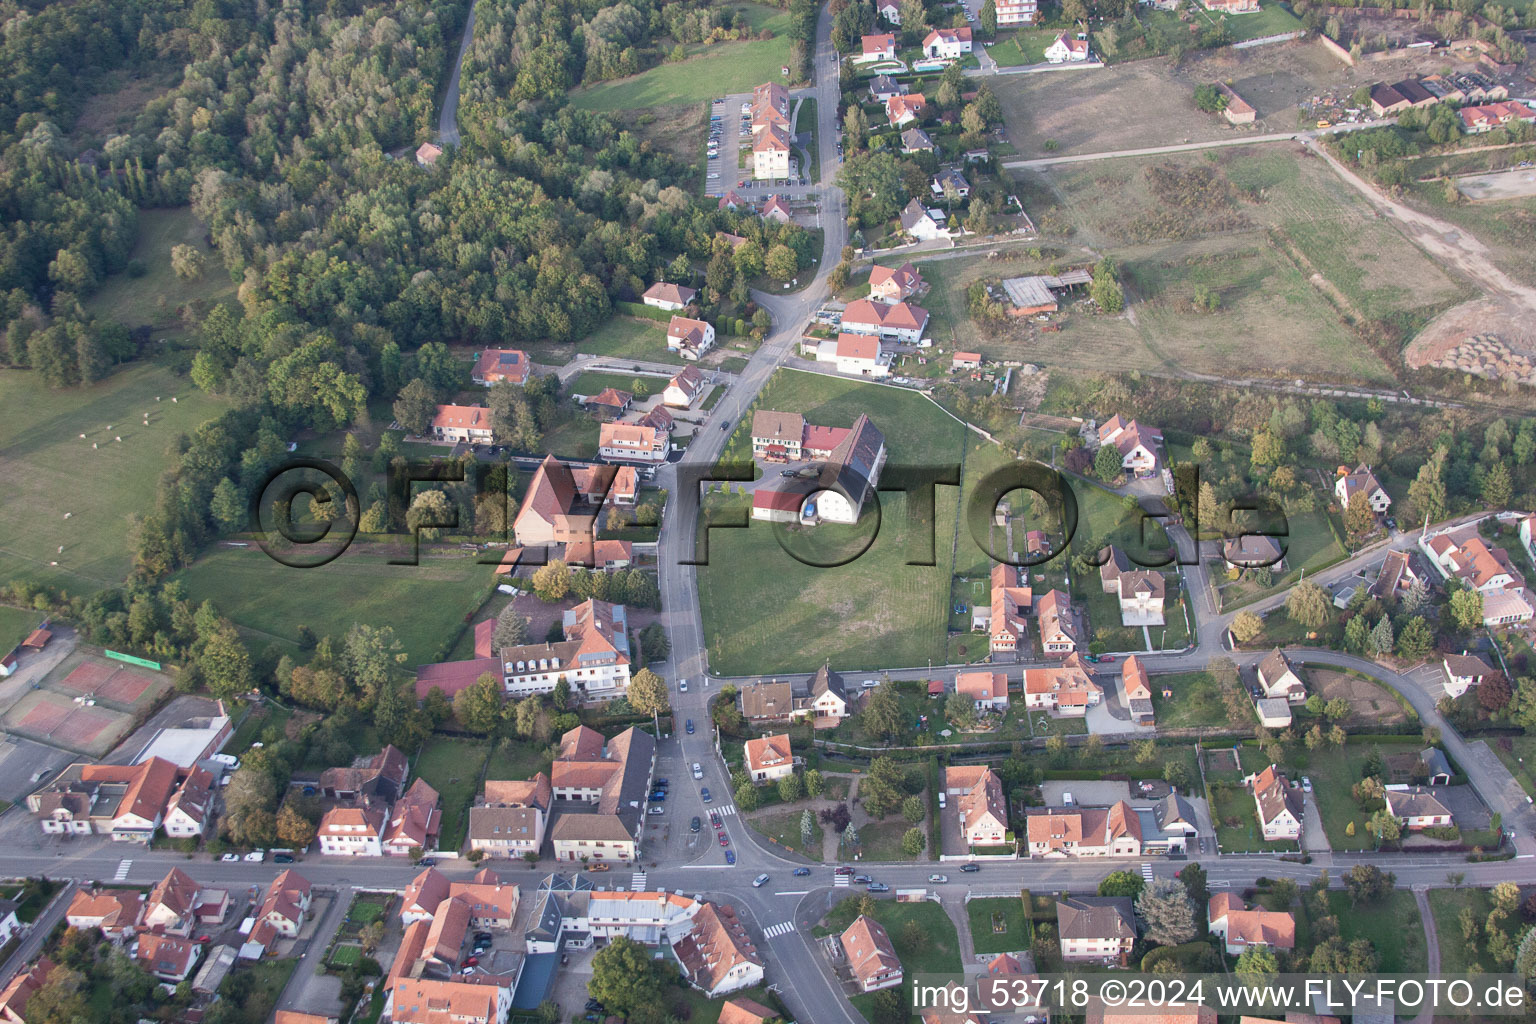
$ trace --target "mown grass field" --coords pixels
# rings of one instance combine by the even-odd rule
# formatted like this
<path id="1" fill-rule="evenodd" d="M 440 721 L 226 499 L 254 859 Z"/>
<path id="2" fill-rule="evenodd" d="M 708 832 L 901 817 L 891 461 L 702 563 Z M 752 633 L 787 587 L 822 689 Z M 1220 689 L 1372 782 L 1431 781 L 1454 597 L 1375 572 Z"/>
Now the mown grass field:
<path id="1" fill-rule="evenodd" d="M 611 111 L 704 101 L 730 93 L 746 92 L 766 81 L 784 82 L 781 67 L 789 63 L 791 44 L 788 34 L 789 22 L 788 13 L 756 4 L 738 5 L 747 15 L 756 33 L 766 29 L 774 34 L 771 39 L 688 45 L 688 58 L 679 64 L 665 63 L 628 78 L 605 83 L 571 94 L 572 105 L 582 109 Z"/>
<path id="2" fill-rule="evenodd" d="M 1045 29 L 1020 29 L 1000 39 L 986 50 L 997 64 L 1004 67 L 1039 64 L 1045 61 L 1044 51 L 1059 34 L 1059 30 Z"/>
<path id="3" fill-rule="evenodd" d="M 41 620 L 43 614 L 29 609 L 22 609 L 5 606 L 0 606 L 0 653 L 9 652 L 35 629 Z"/>
<path id="4" fill-rule="evenodd" d="M 618 315 L 575 345 L 578 353 L 620 357 L 681 365 L 684 359 L 666 348 L 666 323 L 634 317 Z"/>
<path id="5" fill-rule="evenodd" d="M 445 850 L 457 850 L 463 845 L 468 823 L 468 811 L 480 786 L 481 775 L 490 751 L 486 744 L 434 735 L 424 745 L 413 769 L 413 775 L 423 778 L 440 793 L 442 814 L 440 847 Z"/>
<path id="6" fill-rule="evenodd" d="M 282 565 L 255 548 L 213 550 L 176 576 L 183 581 L 194 604 L 209 599 L 259 644 L 272 640 L 297 645 L 299 626 L 306 625 L 318 635 L 341 637 L 354 622 L 393 628 L 407 655 L 406 669 L 442 659 L 469 617 L 478 609 L 494 585 L 493 565 L 480 565 L 468 558 L 434 558 L 423 554 L 420 565 L 388 565 L 381 551 L 364 549 L 317 568 L 297 569 Z"/>
<path id="7" fill-rule="evenodd" d="M 1178 728 L 1204 726 L 1226 726 L 1228 721 L 1220 690 L 1214 678 L 1204 671 L 1155 676 L 1151 678 L 1155 719 L 1159 727 Z M 1166 685 L 1172 690 L 1172 696 L 1166 700 L 1160 691 Z"/>
<path id="8" fill-rule="evenodd" d="M 1197 16 L 1210 24 L 1224 23 L 1231 41 L 1236 42 L 1283 34 L 1304 29 L 1300 19 L 1278 3 L 1262 4 L 1259 12 L 1225 16 L 1208 11 L 1201 7 L 1194 8 Z"/>
<path id="9" fill-rule="evenodd" d="M 205 308 L 217 302 L 233 298 L 236 290 L 217 252 L 204 245 L 206 229 L 188 207 L 139 211 L 137 240 L 129 258 L 143 265 L 145 273 L 136 279 L 123 272 L 108 277 L 84 305 L 93 315 L 113 318 L 131 327 L 146 325 L 175 334 L 184 332 L 177 311 L 184 304 L 193 303 Z M 201 276 L 192 282 L 181 279 L 171 271 L 170 249 L 177 244 L 189 244 L 202 253 L 205 265 Z"/>
<path id="10" fill-rule="evenodd" d="M 987 898 L 971 900 L 966 906 L 974 949 L 978 954 L 991 954 L 1028 950 L 1032 938 L 1029 923 L 1025 917 L 1021 897 L 1007 898 Z M 994 914 L 998 916 L 1004 931 L 996 931 L 993 924 Z"/>
<path id="11" fill-rule="evenodd" d="M 222 410 L 222 404 L 161 365 L 139 361 L 88 387 L 59 390 L 48 389 L 29 371 L 0 369 L 0 404 L 7 412 L 0 426 L 0 478 L 7 482 L 0 494 L 0 521 L 7 525 L 0 539 L 0 584 L 17 578 L 41 581 L 75 594 L 92 592 L 121 581 L 131 568 L 130 518 L 151 510 L 159 475 L 171 462 L 166 448 L 178 434 L 189 434 Z M 150 427 L 142 426 L 145 412 L 150 413 Z"/>
<path id="12" fill-rule="evenodd" d="M 780 528 L 758 521 L 744 528 L 709 530 L 708 565 L 698 568 L 701 612 L 709 646 L 711 670 L 724 675 L 812 670 L 830 658 L 837 668 L 860 669 L 919 664 L 944 658 L 958 488 L 936 488 L 935 522 L 909 523 L 907 497 L 901 492 L 880 492 L 878 530 L 866 553 L 844 564 L 822 569 L 792 557 L 779 543 Z M 885 435 L 889 455 L 882 479 L 891 480 L 894 467 L 939 465 L 958 461 L 960 446 L 967 443 L 962 425 L 920 396 L 897 389 L 796 371 L 779 371 L 761 394 L 756 408 L 801 412 L 811 424 L 848 427 L 864 411 Z M 832 550 L 857 550 L 851 541 L 877 528 L 870 502 L 858 527 L 784 528 L 787 542 L 825 562 Z M 907 565 L 907 560 L 925 555 L 930 537 L 935 565 Z M 739 430 L 750 432 L 750 412 Z"/>

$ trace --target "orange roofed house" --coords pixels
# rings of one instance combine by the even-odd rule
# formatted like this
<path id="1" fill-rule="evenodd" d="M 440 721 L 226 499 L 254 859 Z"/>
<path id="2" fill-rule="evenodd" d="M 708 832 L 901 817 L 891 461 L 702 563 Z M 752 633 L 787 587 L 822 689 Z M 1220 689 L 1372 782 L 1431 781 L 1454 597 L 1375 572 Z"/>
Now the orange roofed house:
<path id="1" fill-rule="evenodd" d="M 503 1024 L 511 1010 L 512 990 L 510 986 L 496 983 L 399 978 L 390 989 L 386 1013 L 395 1024 Z"/>
<path id="2" fill-rule="evenodd" d="M 745 765 L 752 782 L 772 781 L 793 774 L 794 762 L 789 736 L 785 733 L 750 739 L 745 742 Z"/>
<path id="3" fill-rule="evenodd" d="M 864 993 L 901 985 L 903 978 L 903 968 L 886 931 L 876 920 L 861 914 L 839 937 L 852 978 Z"/>
<path id="4" fill-rule="evenodd" d="M 504 382 L 521 385 L 526 384 L 531 370 L 531 362 L 526 352 L 521 350 L 489 348 L 481 352 L 472 372 L 472 381 L 483 386 Z"/>
<path id="5" fill-rule="evenodd" d="M 622 484 L 627 476 L 630 487 L 629 502 L 634 500 L 634 471 L 631 467 L 589 466 L 571 466 L 551 456 L 546 457 L 536 470 L 514 521 L 514 532 L 517 545 L 525 547 L 558 545 L 593 541 L 597 519 L 606 503 L 623 504 Z"/>
<path id="6" fill-rule="evenodd" d="M 1144 840 L 1141 819 L 1126 801 L 1119 801 L 1107 808 L 1054 809 L 1030 813 L 1027 818 L 1026 834 L 1029 856 L 1034 857 L 1097 856 L 1142 856 Z"/>
<path id="7" fill-rule="evenodd" d="M 1251 946 L 1266 946 L 1272 949 L 1292 950 L 1295 946 L 1296 930 L 1294 916 L 1288 912 L 1277 912 L 1250 907 L 1232 893 L 1224 892 L 1211 897 L 1208 906 L 1210 932 L 1223 938 L 1228 955 L 1238 956 Z"/>
<path id="8" fill-rule="evenodd" d="M 1024 670 L 1023 690 L 1026 708 L 1044 708 L 1061 715 L 1077 717 L 1085 715 L 1088 707 L 1097 705 L 1102 699 L 1101 691 L 1093 681 L 1091 672 L 1075 652 L 1067 656 L 1059 667 Z"/>
<path id="9" fill-rule="evenodd" d="M 972 700 L 977 710 L 1006 711 L 1009 702 L 1007 676 L 1004 672 L 982 671 L 959 672 L 956 677 L 956 692 L 965 696 Z"/>
<path id="10" fill-rule="evenodd" d="M 438 441 L 479 444 L 490 444 L 494 438 L 490 408 L 478 406 L 439 405 L 430 427 L 431 437 Z"/>
<path id="11" fill-rule="evenodd" d="M 622 461 L 645 465 L 655 465 L 665 462 L 670 449 L 670 435 L 667 428 L 636 423 L 604 422 L 599 427 L 598 453 L 600 458 L 610 461 Z"/>
<path id="12" fill-rule="evenodd" d="M 1041 597 L 1036 604 L 1043 651 L 1047 657 L 1063 657 L 1074 652 L 1078 643 L 1079 629 L 1075 613 L 1067 594 L 1059 589 L 1053 589 Z"/>
<path id="13" fill-rule="evenodd" d="M 1011 842 L 1011 837 L 1007 829 L 1008 809 L 999 776 L 987 766 L 956 766 L 945 769 L 945 791 L 954 801 L 964 840 L 970 846 L 993 846 Z"/>
<path id="14" fill-rule="evenodd" d="M 27 806 L 38 818 L 43 832 L 51 834 L 108 834 L 114 841 L 147 843 L 164 822 L 166 815 L 182 788 L 202 786 L 200 769 L 179 769 L 175 763 L 153 756 L 141 764 L 127 766 L 77 763 L 65 767 L 49 784 L 27 796 Z M 199 797 L 189 797 L 189 805 Z"/>
<path id="15" fill-rule="evenodd" d="M 995 654 L 1015 651 L 1024 640 L 1026 624 L 1025 616 L 1033 604 L 1032 589 L 1020 582 L 1020 570 L 1014 566 L 999 562 L 991 571 L 990 604 L 974 606 L 973 611 L 972 628 L 988 632 L 991 651 Z"/>
<path id="16" fill-rule="evenodd" d="M 910 262 L 893 269 L 877 265 L 871 267 L 869 282 L 870 288 L 869 299 L 892 304 L 904 301 L 918 293 L 923 288 L 923 280 L 919 271 Z"/>
<path id="17" fill-rule="evenodd" d="M 900 128 L 920 121 L 925 117 L 927 109 L 926 99 L 920 92 L 906 95 L 896 95 L 889 98 L 885 104 L 888 120 L 891 126 Z"/>

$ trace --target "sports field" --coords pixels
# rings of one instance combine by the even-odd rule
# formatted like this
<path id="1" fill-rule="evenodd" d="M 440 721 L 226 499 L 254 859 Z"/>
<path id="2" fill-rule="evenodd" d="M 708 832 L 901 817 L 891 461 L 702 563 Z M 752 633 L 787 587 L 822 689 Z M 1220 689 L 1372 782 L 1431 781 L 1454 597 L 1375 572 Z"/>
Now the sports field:
<path id="1" fill-rule="evenodd" d="M 0 492 L 0 521 L 7 525 L 0 543 L 0 583 L 20 578 L 44 582 L 76 595 L 119 583 L 131 569 L 130 518 L 152 507 L 158 475 L 170 464 L 165 449 L 178 434 L 188 434 L 221 411 L 222 404 L 162 366 L 140 361 L 89 387 L 54 391 L 40 384 L 35 374 L 20 370 L 0 370 L 0 405 L 7 413 L 0 421 L 0 476 L 7 484 Z"/>
<path id="2" fill-rule="evenodd" d="M 29 691 L 6 711 L 3 722 L 13 733 L 76 752 L 99 757 L 106 753 L 142 720 L 171 688 L 173 682 L 164 675 L 97 655 L 77 651 L 55 666 L 39 689 Z"/>
<path id="3" fill-rule="evenodd" d="M 364 545 L 326 565 L 306 570 L 281 565 L 256 548 L 213 550 L 179 574 L 194 604 L 210 599 L 259 645 L 270 639 L 297 645 L 300 625 L 306 625 L 318 635 L 341 637 L 354 622 L 393 627 L 407 654 L 407 668 L 440 660 L 494 587 L 493 565 L 481 565 L 466 557 L 435 557 L 425 549 L 418 565 L 388 565 L 385 552 Z"/>

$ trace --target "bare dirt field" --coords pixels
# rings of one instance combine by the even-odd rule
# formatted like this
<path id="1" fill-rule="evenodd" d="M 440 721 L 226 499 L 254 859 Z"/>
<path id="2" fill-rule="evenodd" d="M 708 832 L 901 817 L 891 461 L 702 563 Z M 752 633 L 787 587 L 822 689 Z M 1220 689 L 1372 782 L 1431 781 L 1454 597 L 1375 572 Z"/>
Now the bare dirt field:
<path id="1" fill-rule="evenodd" d="M 1313 691 L 1327 701 L 1341 697 L 1350 704 L 1351 712 L 1344 720 L 1344 725 L 1367 724 L 1396 725 L 1407 721 L 1407 716 L 1393 693 L 1378 683 L 1360 676 L 1338 671 L 1310 668 L 1306 670 Z"/>
<path id="2" fill-rule="evenodd" d="M 1123 150 L 1294 130 L 1297 126 L 1296 104 L 1328 89 L 1350 91 L 1372 80 L 1345 66 L 1313 39 L 1239 50 L 1205 51 L 1178 64 L 1169 59 L 1149 59 L 1082 73 L 1000 76 L 987 80 L 1002 103 L 1009 131 L 1023 158 Z M 1192 102 L 1195 85 L 1217 81 L 1227 82 L 1257 111 L 1258 119 L 1253 125 L 1233 126 L 1220 116 L 1200 112 Z M 1056 142 L 1057 149 L 1046 149 L 1047 139 Z"/>
<path id="3" fill-rule="evenodd" d="M 1454 179 L 1457 189 L 1471 201 L 1496 200 L 1536 196 L 1536 169 L 1526 168 L 1486 174 L 1468 175 Z"/>
<path id="4" fill-rule="evenodd" d="M 702 165 L 708 106 L 702 103 L 688 103 L 631 110 L 610 111 L 609 115 L 623 127 L 635 132 L 642 140 L 685 161 Z M 728 123 L 727 128 L 735 127 Z"/>
<path id="5" fill-rule="evenodd" d="M 1036 335 L 1021 328 L 985 329 L 976 346 L 992 357 L 1021 359 L 1052 366 L 1107 365 L 1245 377 L 1263 373 L 1388 384 L 1398 370 L 1380 351 L 1406 342 L 1421 325 L 1472 294 L 1469 286 L 1447 274 L 1324 163 L 1293 144 L 1278 143 L 1184 154 L 1102 160 L 1019 172 L 1017 188 L 1045 238 L 1076 253 L 1108 253 L 1119 262 L 1131 307 L 1126 317 L 1082 316 L 1067 310 L 1059 333 Z M 1264 339 L 1263 356 L 1256 362 L 1252 339 Z M 1215 308 L 1196 303 L 1197 294 L 1215 297 Z M 1388 346 L 1367 344 L 1362 332 L 1388 342 Z M 956 283 L 989 273 L 982 265 Z M 1041 273 L 1012 267 L 991 273 Z"/>
<path id="6" fill-rule="evenodd" d="M 1347 67 L 1313 38 L 1284 44 L 1260 46 L 1241 50 L 1226 48 L 1198 52 L 1183 60 L 1175 74 L 1191 91 L 1196 83 L 1220 81 L 1226 83 L 1257 111 L 1259 124 L 1270 131 L 1283 131 L 1296 128 L 1296 106 L 1323 92 L 1350 92 L 1372 81 L 1368 73 Z"/>

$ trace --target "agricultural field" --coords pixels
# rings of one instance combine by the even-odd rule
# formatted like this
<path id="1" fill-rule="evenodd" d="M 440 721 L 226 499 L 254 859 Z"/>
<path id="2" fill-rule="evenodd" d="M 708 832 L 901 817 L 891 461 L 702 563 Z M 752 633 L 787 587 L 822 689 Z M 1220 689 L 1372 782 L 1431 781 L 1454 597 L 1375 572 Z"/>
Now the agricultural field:
<path id="1" fill-rule="evenodd" d="M 8 483 L 0 497 L 0 521 L 7 523 L 6 538 L 0 546 L 0 584 L 15 579 L 35 580 L 74 594 L 93 592 L 121 581 L 131 568 L 130 516 L 153 506 L 157 477 L 170 464 L 165 448 L 177 434 L 188 434 L 223 410 L 223 404 L 162 365 L 141 360 L 90 386 L 57 391 L 43 387 L 29 371 L 0 370 L 0 404 L 8 413 L 0 427 L 0 478 Z M 150 427 L 142 426 L 145 412 L 150 413 Z"/>
<path id="2" fill-rule="evenodd" d="M 178 575 L 194 604 L 211 599 L 219 610 L 233 620 L 258 645 L 273 641 L 298 646 L 298 627 L 306 625 L 318 635 L 342 636 L 354 622 L 393 627 L 407 655 L 407 668 L 440 660 L 494 587 L 493 566 L 479 564 L 469 557 L 435 558 L 424 550 L 419 565 L 389 565 L 384 551 L 359 546 L 341 557 L 319 568 L 297 569 L 280 564 L 256 548 L 212 550 Z"/>
<path id="3" fill-rule="evenodd" d="M 184 330 L 177 310 L 190 303 L 202 317 L 217 302 L 233 299 L 237 288 L 223 268 L 219 254 L 204 244 L 206 229 L 186 206 L 172 209 L 141 210 L 138 214 L 137 238 L 129 260 L 142 267 L 143 273 L 136 277 L 125 271 L 108 277 L 84 305 L 92 315 L 112 318 L 132 328 L 144 325 L 179 336 Z M 173 274 L 170 264 L 170 249 L 177 244 L 191 245 L 204 256 L 204 270 L 198 278 L 189 282 Z"/>
<path id="4" fill-rule="evenodd" d="M 1321 279 L 1320 290 L 1336 305 L 1360 319 L 1421 325 L 1436 313 L 1469 296 L 1469 290 L 1452 279 L 1321 162 L 1286 143 L 1247 148 L 1069 165 L 1050 171 L 1051 189 L 1079 229 L 1082 241 L 1098 246 L 1147 246 L 1154 242 L 1185 241 L 1217 235 L 1242 236 L 1246 248 L 1277 248 L 1302 275 Z M 1145 259 L 1140 253 L 1127 254 L 1126 262 L 1138 264 Z M 1147 284 L 1153 298 L 1160 283 L 1155 277 Z"/>
<path id="5" fill-rule="evenodd" d="M 1018 158 L 1027 159 L 1112 151 L 1231 137 L 1249 130 L 1231 125 L 1222 118 L 1200 112 L 1193 103 L 1193 84 L 1180 78 L 1166 61 L 1141 61 L 1096 70 L 1066 73 L 1075 87 L 1064 88 L 1061 74 L 1025 74 L 1001 76 L 987 80 L 1003 107 L 1009 139 L 1019 148 Z"/>
<path id="6" fill-rule="evenodd" d="M 765 81 L 784 81 L 780 69 L 789 63 L 791 45 L 788 13 L 757 4 L 738 5 L 747 15 L 755 32 L 771 31 L 772 39 L 688 45 L 688 58 L 680 63 L 664 63 L 637 75 L 585 89 L 572 94 L 571 104 L 580 109 L 614 111 L 704 101 L 729 93 L 746 92 Z"/>
<path id="7" fill-rule="evenodd" d="M 1319 162 L 1283 143 L 1185 154 L 1106 160 L 1016 171 L 1017 193 L 1045 237 L 1071 239 L 1055 266 L 1081 266 L 1093 260 L 1085 246 L 1116 259 L 1131 313 L 1105 316 L 1089 303 L 1066 303 L 1047 333 L 1033 322 L 978 323 L 969 317 L 964 291 L 971 281 L 1047 272 L 1052 263 L 1017 252 L 995 260 L 980 256 L 928 263 L 921 269 L 937 283 L 928 304 L 952 344 L 981 351 L 986 357 L 1070 368 L 1113 366 L 1178 373 L 1191 371 L 1246 378 L 1261 370 L 1285 377 L 1327 374 L 1345 382 L 1391 384 L 1400 370 L 1394 351 L 1438 314 L 1471 296 L 1471 289 L 1439 267 Z M 1249 338 L 1266 338 L 1265 363 L 1255 367 Z"/>

